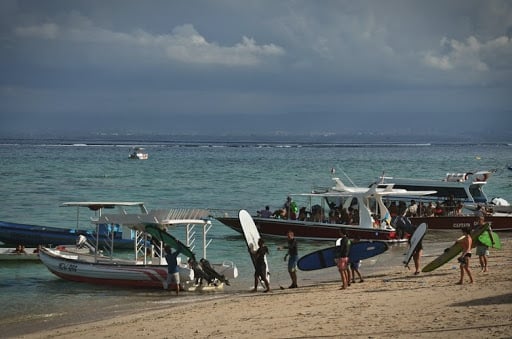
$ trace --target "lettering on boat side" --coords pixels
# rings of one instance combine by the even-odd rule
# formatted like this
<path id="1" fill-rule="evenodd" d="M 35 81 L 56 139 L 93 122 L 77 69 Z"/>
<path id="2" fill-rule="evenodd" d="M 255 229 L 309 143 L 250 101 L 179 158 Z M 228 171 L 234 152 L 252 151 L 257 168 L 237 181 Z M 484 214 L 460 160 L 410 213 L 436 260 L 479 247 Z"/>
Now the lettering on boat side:
<path id="1" fill-rule="evenodd" d="M 453 226 L 453 228 L 462 228 L 471 227 L 471 223 L 454 223 Z"/>
<path id="2" fill-rule="evenodd" d="M 77 272 L 77 265 L 72 264 L 68 264 L 60 263 L 59 265 L 59 269 L 63 271 L 66 271 Z"/>

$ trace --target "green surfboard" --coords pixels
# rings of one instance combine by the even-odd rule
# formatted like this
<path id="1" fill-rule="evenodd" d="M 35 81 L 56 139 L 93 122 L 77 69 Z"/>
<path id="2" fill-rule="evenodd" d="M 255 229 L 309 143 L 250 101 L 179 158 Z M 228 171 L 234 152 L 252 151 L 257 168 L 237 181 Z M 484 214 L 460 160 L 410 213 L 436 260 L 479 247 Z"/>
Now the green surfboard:
<path id="1" fill-rule="evenodd" d="M 170 247 L 180 251 L 180 253 L 186 256 L 195 260 L 195 254 L 191 251 L 189 247 L 188 247 L 179 240 L 174 237 L 165 231 L 153 225 L 146 225 L 145 229 L 147 233 L 148 233 L 154 238 L 159 241 L 161 241 L 166 245 L 170 246 Z"/>
<path id="2" fill-rule="evenodd" d="M 479 241 L 483 244 L 489 247 L 491 247 L 497 249 L 501 249 L 501 242 L 499 237 L 497 233 L 491 231 L 492 235 L 492 239 L 491 240 L 491 235 L 489 231 L 486 232 L 482 233 L 478 238 Z"/>
<path id="3" fill-rule="evenodd" d="M 449 248 L 442 254 L 424 267 L 421 272 L 430 272 L 440 267 L 449 261 L 462 252 L 462 247 L 460 244 L 456 243 Z M 473 247 L 477 246 L 476 245 L 476 240 L 482 233 L 488 229 L 489 225 L 485 224 L 482 228 L 477 228 L 471 232 L 471 237 L 473 241 Z"/>

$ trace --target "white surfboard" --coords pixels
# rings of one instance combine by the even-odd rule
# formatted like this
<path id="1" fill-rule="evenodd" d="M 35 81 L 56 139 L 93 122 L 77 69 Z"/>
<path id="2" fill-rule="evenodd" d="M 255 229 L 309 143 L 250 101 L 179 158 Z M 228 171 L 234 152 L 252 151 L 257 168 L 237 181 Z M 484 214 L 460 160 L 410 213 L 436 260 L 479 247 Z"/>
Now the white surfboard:
<path id="1" fill-rule="evenodd" d="M 421 223 L 416 229 L 412 235 L 410 241 L 410 246 L 408 251 L 405 256 L 403 263 L 407 268 L 410 261 L 415 250 L 423 238 L 426 233 L 427 229 L 428 228 L 426 223 Z"/>
<path id="2" fill-rule="evenodd" d="M 253 253 L 258 250 L 259 246 L 258 245 L 258 240 L 260 239 L 260 235 L 258 230 L 250 214 L 245 210 L 239 210 L 239 218 L 240 222 L 247 245 L 250 253 Z M 266 271 L 266 275 L 269 282 L 270 282 L 270 276 L 269 267 L 266 256 L 265 257 Z M 255 264 L 253 256 L 251 254 L 251 259 L 254 265 Z"/>

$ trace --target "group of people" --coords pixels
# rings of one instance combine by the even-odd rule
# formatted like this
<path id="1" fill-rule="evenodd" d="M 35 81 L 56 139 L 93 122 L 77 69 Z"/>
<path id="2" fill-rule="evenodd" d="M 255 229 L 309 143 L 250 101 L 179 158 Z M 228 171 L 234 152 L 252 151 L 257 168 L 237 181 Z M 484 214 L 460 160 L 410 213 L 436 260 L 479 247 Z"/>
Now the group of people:
<path id="1" fill-rule="evenodd" d="M 335 257 L 336 265 L 340 274 L 342 284 L 340 289 L 345 289 L 353 283 L 355 284 L 356 274 L 360 283 L 364 281 L 359 270 L 361 261 L 351 262 L 349 255 L 352 242 L 349 238 L 346 230 L 340 230 L 340 236 L 336 241 L 336 253 Z M 265 286 L 264 292 L 270 292 L 269 275 L 266 257 L 270 251 L 261 237 L 258 241 L 258 249 L 249 249 L 254 262 L 255 269 L 254 278 L 254 287 L 251 291 L 256 291 L 260 282 Z M 470 228 L 462 228 L 463 235 L 455 243 L 462 247 L 462 254 L 458 259 L 460 266 L 460 278 L 457 284 L 463 284 L 465 274 L 469 277 L 470 284 L 474 282 L 469 263 L 471 256 L 471 249 L 473 247 Z M 291 230 L 287 232 L 287 246 L 278 247 L 278 251 L 286 248 L 287 252 L 284 257 L 284 261 L 287 261 L 287 267 L 291 282 L 290 289 L 298 287 L 297 279 L 298 249 L 298 245 L 293 232 Z M 167 288 L 173 288 L 178 296 L 180 289 L 180 282 L 177 258 L 180 252 L 179 250 L 172 251 L 167 245 L 165 258 L 168 264 Z M 487 264 L 488 246 L 477 240 L 476 253 L 478 255 L 482 272 L 488 272 Z M 420 260 L 423 249 L 421 240 L 416 247 L 412 255 L 415 268 L 415 275 L 420 274 Z M 480 215 L 477 227 L 485 227 L 485 217 Z M 488 232 L 490 232 L 492 241 L 492 231 L 489 226 Z M 358 238 L 352 241 L 357 242 Z"/>
<path id="2" fill-rule="evenodd" d="M 425 203 L 420 201 L 411 200 L 408 206 L 405 201 L 394 201 L 388 202 L 387 207 L 390 213 L 391 217 L 401 216 L 408 217 L 428 217 L 451 216 L 463 216 L 463 204 L 454 200 L 452 196 L 443 202 L 438 201 Z"/>
<path id="3" fill-rule="evenodd" d="M 479 258 L 479 262 L 482 272 L 488 272 L 488 263 L 489 247 L 476 238 L 476 245 L 473 247 L 473 240 L 471 236 L 472 229 L 469 227 L 465 227 L 460 230 L 462 230 L 463 236 L 457 239 L 454 243 L 460 245 L 462 249 L 462 254 L 458 258 L 460 273 L 460 278 L 457 284 L 463 284 L 465 275 L 467 275 L 470 283 L 474 283 L 472 272 L 470 268 L 470 259 L 472 256 L 472 248 L 476 247 L 476 254 Z M 420 260 L 423 248 L 421 240 L 413 253 L 413 256 L 415 270 L 414 274 L 416 275 L 420 273 Z M 485 227 L 485 216 L 478 216 L 478 223 L 474 229 L 482 228 Z M 491 242 L 494 244 L 491 227 L 489 226 L 487 230 L 490 234 Z"/>
<path id="4" fill-rule="evenodd" d="M 257 291 L 257 288 L 260 281 L 264 284 L 265 288 L 264 292 L 270 292 L 270 287 L 268 277 L 267 261 L 265 256 L 269 254 L 268 248 L 265 244 L 264 240 L 261 237 L 258 241 L 258 249 L 250 251 L 252 256 L 253 256 L 255 269 L 254 278 L 254 285 L 253 292 Z M 287 268 L 292 282 L 289 288 L 298 288 L 297 279 L 298 248 L 297 241 L 294 236 L 294 232 L 290 230 L 287 233 L 287 246 L 278 247 L 278 251 L 286 248 L 287 252 L 284 257 L 284 261 L 288 261 L 288 266 Z"/>

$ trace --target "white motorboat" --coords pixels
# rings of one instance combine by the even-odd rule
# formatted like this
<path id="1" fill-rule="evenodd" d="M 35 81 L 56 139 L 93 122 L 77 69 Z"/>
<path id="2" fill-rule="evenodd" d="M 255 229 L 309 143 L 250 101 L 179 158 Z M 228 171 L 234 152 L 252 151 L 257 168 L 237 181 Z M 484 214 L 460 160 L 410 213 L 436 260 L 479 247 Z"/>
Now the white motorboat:
<path id="1" fill-rule="evenodd" d="M 217 264 L 207 265 L 206 250 L 212 240 L 207 238 L 207 234 L 212 226 L 211 221 L 207 219 L 208 211 L 202 210 L 172 210 L 152 210 L 146 214 L 102 215 L 99 219 L 92 221 L 97 225 L 105 224 L 122 225 L 134 231 L 136 235 L 133 244 L 135 258 L 131 259 L 120 257 L 114 257 L 114 247 L 111 243 L 112 252 L 105 254 L 97 251 L 93 254 L 75 254 L 54 249 L 43 247 L 39 255 L 41 260 L 52 273 L 66 280 L 114 286 L 152 288 L 167 288 L 167 266 L 164 249 L 166 245 L 180 251 L 179 264 L 181 288 L 187 291 L 197 291 L 222 290 L 225 284 L 229 284 L 229 279 L 235 279 L 238 275 L 238 270 L 232 261 L 225 261 Z M 187 243 L 183 243 L 166 231 L 170 229 L 177 230 L 181 225 L 185 231 Z M 200 271 L 204 273 L 203 280 L 199 282 L 193 268 L 189 265 L 191 262 L 199 262 L 202 266 Z M 201 242 L 203 251 L 203 260 L 197 261 L 191 248 Z M 195 242 L 195 227 L 202 227 L 201 241 Z M 100 244 L 96 243 L 94 247 L 98 249 Z M 184 256 L 189 260 L 180 260 Z"/>
<path id="2" fill-rule="evenodd" d="M 143 147 L 134 147 L 129 155 L 130 160 L 131 159 L 146 160 L 148 159 L 148 154 Z"/>

